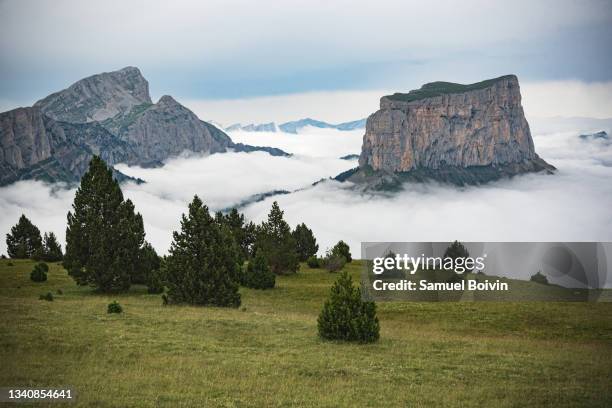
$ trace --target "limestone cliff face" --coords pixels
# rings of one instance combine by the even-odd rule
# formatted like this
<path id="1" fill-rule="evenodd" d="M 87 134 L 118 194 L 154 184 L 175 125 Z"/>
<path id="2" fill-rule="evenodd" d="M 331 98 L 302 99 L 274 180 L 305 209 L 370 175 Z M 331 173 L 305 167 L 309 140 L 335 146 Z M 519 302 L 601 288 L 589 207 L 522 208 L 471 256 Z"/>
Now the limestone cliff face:
<path id="1" fill-rule="evenodd" d="M 218 139 L 206 124 L 202 121 L 192 112 L 177 102 L 170 96 L 166 95 L 161 98 L 158 103 L 150 106 L 135 117 L 133 121 L 124 125 L 119 132 L 120 139 L 130 144 L 137 152 L 137 162 L 141 163 L 161 161 L 170 156 L 178 155 L 186 150 L 196 152 L 207 152 L 211 153 L 222 152 L 232 143 L 229 137 Z"/>
<path id="2" fill-rule="evenodd" d="M 429 171 L 434 179 L 436 173 L 448 174 L 448 169 L 456 168 L 462 171 L 475 167 L 488 167 L 511 173 L 555 169 L 537 156 L 521 103 L 521 97 L 518 79 L 513 74 L 471 85 L 463 85 L 441 82 L 424 85 L 421 89 L 405 94 L 396 94 L 383 97 L 380 103 L 380 109 L 368 118 L 359 162 L 360 167 L 388 173 L 401 173 Z"/>
<path id="3" fill-rule="evenodd" d="M 201 153 L 211 153 L 224 152 L 228 149 L 243 151 L 265 150 L 274 155 L 287 155 L 277 149 L 234 144 L 226 134 L 214 126 L 201 120 L 192 112 L 169 96 L 164 96 L 155 104 L 151 101 L 147 82 L 137 68 L 129 67 L 117 71 L 95 75 L 79 81 L 62 91 L 53 94 L 37 102 L 33 107 L 21 108 L 0 114 L 0 186 L 17 180 L 33 178 L 54 181 L 78 181 L 87 168 L 92 155 L 99 155 L 109 164 L 126 163 L 134 165 L 158 165 L 166 159 L 186 151 Z"/>
<path id="4" fill-rule="evenodd" d="M 54 93 L 35 103 L 34 107 L 39 107 L 43 113 L 56 120 L 74 123 L 83 123 L 95 121 L 101 121 L 128 113 L 135 107 L 139 105 L 152 103 L 149 93 L 149 87 L 148 83 L 137 67 L 127 67 L 116 71 L 99 74 L 82 79 L 64 90 Z"/>

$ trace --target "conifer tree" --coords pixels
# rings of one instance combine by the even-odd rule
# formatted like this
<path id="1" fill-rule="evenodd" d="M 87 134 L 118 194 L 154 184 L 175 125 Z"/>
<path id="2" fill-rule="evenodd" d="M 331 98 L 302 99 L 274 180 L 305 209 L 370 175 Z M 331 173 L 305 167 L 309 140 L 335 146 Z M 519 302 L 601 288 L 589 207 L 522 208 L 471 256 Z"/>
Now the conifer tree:
<path id="1" fill-rule="evenodd" d="M 352 260 L 352 257 L 350 251 L 350 247 L 343 241 L 341 240 L 332 248 L 331 253 L 333 255 L 339 256 L 343 257 L 349 264 Z"/>
<path id="2" fill-rule="evenodd" d="M 131 283 L 136 284 L 147 284 L 147 285 L 155 271 L 159 270 L 161 261 L 155 250 L 150 243 L 145 241 L 139 253 L 139 258 L 136 271 L 131 278 Z"/>
<path id="3" fill-rule="evenodd" d="M 445 251 L 443 258 L 450 258 L 454 259 L 461 258 L 466 258 L 470 256 L 469 252 L 467 250 L 463 244 L 455 240 Z"/>
<path id="4" fill-rule="evenodd" d="M 353 286 L 352 278 L 347 272 L 343 272 L 332 286 L 329 299 L 325 303 L 318 319 L 318 331 L 321 338 L 331 340 L 351 341 L 365 343 L 376 342 L 379 338 L 379 323 L 376 313 L 376 306 L 374 302 L 365 301 L 361 300 L 361 293 L 359 288 Z"/>
<path id="5" fill-rule="evenodd" d="M 11 232 L 6 235 L 7 252 L 10 258 L 23 259 L 41 257 L 43 248 L 40 231 L 26 216 L 22 214 L 17 224 L 11 228 Z"/>
<path id="6" fill-rule="evenodd" d="M 299 266 L 299 262 L 295 240 L 292 235 L 290 227 L 283 218 L 283 213 L 275 200 L 268 216 L 268 220 L 262 223 L 258 229 L 256 246 L 256 250 L 261 250 L 263 255 L 268 261 L 272 272 L 276 274 L 289 274 L 297 272 Z"/>
<path id="7" fill-rule="evenodd" d="M 63 260 L 63 255 L 61 247 L 57 240 L 56 236 L 53 232 L 49 232 L 44 234 L 43 243 L 43 260 L 50 262 L 55 262 Z"/>
<path id="8" fill-rule="evenodd" d="M 208 209 L 196 195 L 189 206 L 188 214 L 182 216 L 180 231 L 175 231 L 169 254 L 165 262 L 165 278 L 168 289 L 168 300 L 173 303 L 186 303 L 198 305 L 207 305 L 236 307 L 240 306 L 238 257 L 236 245 L 227 227 L 216 222 L 210 214 Z"/>
<path id="9" fill-rule="evenodd" d="M 82 178 L 73 203 L 73 210 L 67 215 L 68 225 L 66 232 L 66 250 L 63 265 L 79 285 L 90 285 L 102 292 L 114 292 L 127 290 L 138 267 L 140 250 L 144 242 L 144 229 L 141 215 L 135 212 L 134 206 L 130 200 L 125 200 L 117 181 L 113 179 L 112 172 L 99 156 L 94 156 L 89 165 L 89 169 Z"/>
<path id="10" fill-rule="evenodd" d="M 296 246 L 299 260 L 302 262 L 306 262 L 308 258 L 316 254 L 319 247 L 316 242 L 316 238 L 314 236 L 312 231 L 303 223 L 298 225 L 297 225 L 295 229 L 292 234 L 296 242 Z"/>
<path id="11" fill-rule="evenodd" d="M 259 289 L 263 289 L 274 288 L 275 284 L 275 274 L 270 269 L 267 261 L 261 250 L 258 250 L 254 258 L 250 260 L 243 277 L 243 285 L 250 288 Z"/>

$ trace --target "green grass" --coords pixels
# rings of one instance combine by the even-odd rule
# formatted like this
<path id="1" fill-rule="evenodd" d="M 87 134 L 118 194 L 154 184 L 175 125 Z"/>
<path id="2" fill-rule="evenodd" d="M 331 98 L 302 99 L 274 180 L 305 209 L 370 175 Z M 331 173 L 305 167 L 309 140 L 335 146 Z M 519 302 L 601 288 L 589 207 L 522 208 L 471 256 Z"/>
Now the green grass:
<path id="1" fill-rule="evenodd" d="M 148 295 L 143 287 L 136 287 L 127 294 L 112 296 L 93 294 L 89 288 L 77 287 L 58 264 L 51 264 L 48 282 L 34 283 L 28 279 L 33 262 L 1 260 L 0 265 L 0 385 L 28 387 L 72 386 L 77 394 L 76 406 L 208 406 L 249 407 L 272 406 L 353 407 L 404 406 L 486 407 L 565 406 L 612 407 L 612 303 L 508 303 L 504 302 L 456 303 L 410 303 L 388 302 L 378 304 L 382 339 L 374 345 L 356 345 L 320 341 L 316 333 L 316 318 L 336 275 L 320 270 L 309 270 L 304 264 L 298 275 L 277 277 L 277 288 L 269 291 L 242 290 L 244 310 L 162 305 L 159 295 Z M 107 304 L 116 299 L 125 311 L 119 315 L 106 314 Z M 361 269 L 359 260 L 347 267 L 357 280 Z M 53 302 L 37 300 L 39 295 L 51 291 L 56 296 Z"/>
<path id="2" fill-rule="evenodd" d="M 483 89 L 492 86 L 498 81 L 516 77 L 513 75 L 507 75 L 467 85 L 455 83 L 439 81 L 425 84 L 419 90 L 412 90 L 407 93 L 396 93 L 386 96 L 389 99 L 398 101 L 409 102 L 442 95 L 447 94 L 461 93 L 476 90 Z"/>

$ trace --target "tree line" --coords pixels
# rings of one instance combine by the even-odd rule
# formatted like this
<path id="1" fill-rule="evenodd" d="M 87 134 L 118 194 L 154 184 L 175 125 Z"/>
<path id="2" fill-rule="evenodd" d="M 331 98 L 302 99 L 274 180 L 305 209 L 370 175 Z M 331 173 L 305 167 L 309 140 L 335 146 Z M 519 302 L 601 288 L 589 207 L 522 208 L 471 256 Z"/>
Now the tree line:
<path id="1" fill-rule="evenodd" d="M 165 304 L 180 303 L 232 307 L 241 305 L 240 286 L 258 289 L 269 289 L 275 286 L 276 276 L 295 274 L 303 261 L 313 268 L 324 267 L 333 272 L 340 270 L 352 259 L 348 245 L 342 241 L 327 251 L 323 258 L 316 257 L 319 247 L 312 231 L 302 222 L 292 231 L 277 202 L 273 203 L 266 220 L 258 224 L 246 220 L 235 208 L 225 214 L 218 212 L 213 214 L 196 194 L 181 218 L 179 230 L 174 231 L 168 255 L 160 257 L 146 240 L 142 216 L 137 212 L 131 200 L 125 199 L 118 182 L 113 178 L 112 171 L 101 158 L 94 156 L 76 191 L 72 209 L 67 213 L 66 247 L 63 255 L 54 233 L 48 233 L 42 239 L 39 230 L 23 215 L 7 236 L 7 245 L 11 258 L 28 258 L 59 261 L 78 285 L 87 285 L 102 293 L 126 292 L 132 284 L 146 284 L 150 293 L 162 293 Z M 350 340 L 355 334 L 378 325 L 372 302 L 362 302 L 348 275 L 343 276 L 336 284 L 319 320 L 319 331 L 322 338 Z M 354 305 L 348 313 L 359 317 L 347 320 L 346 301 Z M 334 317 L 345 320 L 345 327 L 335 322 Z M 335 315 L 335 308 L 344 310 L 339 316 Z M 379 335 L 370 335 L 365 341 L 371 341 Z"/>

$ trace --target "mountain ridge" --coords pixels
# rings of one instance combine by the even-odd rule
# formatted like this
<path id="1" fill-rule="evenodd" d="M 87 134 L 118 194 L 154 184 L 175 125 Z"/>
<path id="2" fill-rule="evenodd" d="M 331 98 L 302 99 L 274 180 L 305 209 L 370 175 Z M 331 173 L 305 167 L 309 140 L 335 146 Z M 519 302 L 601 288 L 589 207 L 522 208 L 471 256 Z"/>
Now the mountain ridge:
<path id="1" fill-rule="evenodd" d="M 235 144 L 227 134 L 213 125 L 201 120 L 190 110 L 168 95 L 164 95 L 155 103 L 151 100 L 148 82 L 136 67 L 126 67 L 119 70 L 93 75 L 80 80 L 64 89 L 39 100 L 31 107 L 23 107 L 0 113 L 0 186 L 24 179 L 40 179 L 50 181 L 77 182 L 85 171 L 92 155 L 100 155 L 111 167 L 118 163 L 125 163 L 129 165 L 158 166 L 166 159 L 186 151 L 205 153 L 223 153 L 230 150 L 247 152 L 263 151 L 273 155 L 288 156 L 286 152 L 272 148 Z M 117 177 L 122 180 L 129 179 L 115 170 Z"/>

